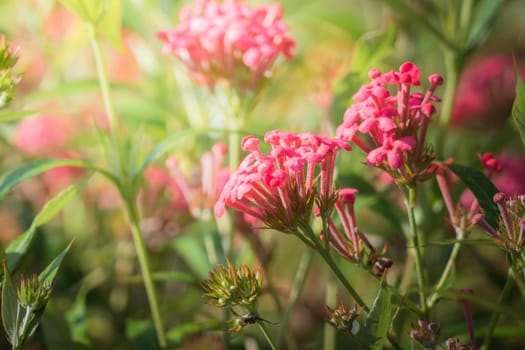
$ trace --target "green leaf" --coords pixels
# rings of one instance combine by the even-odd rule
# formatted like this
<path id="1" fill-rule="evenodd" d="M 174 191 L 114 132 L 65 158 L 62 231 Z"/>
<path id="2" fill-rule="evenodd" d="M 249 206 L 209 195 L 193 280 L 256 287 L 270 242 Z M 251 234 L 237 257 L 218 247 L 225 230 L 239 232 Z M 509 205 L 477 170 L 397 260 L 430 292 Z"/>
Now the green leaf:
<path id="1" fill-rule="evenodd" d="M 122 40 L 121 36 L 122 20 L 122 0 L 106 0 L 106 7 L 102 17 L 100 21 L 97 25 L 97 29 L 100 34 L 108 39 L 115 48 L 122 49 Z"/>
<path id="2" fill-rule="evenodd" d="M 172 150 L 175 145 L 183 140 L 186 136 L 190 135 L 194 135 L 199 133 L 199 131 L 191 129 L 185 129 L 174 134 L 165 139 L 156 145 L 146 156 L 135 172 L 134 177 L 139 176 L 145 170 L 147 166 L 170 150 Z"/>
<path id="3" fill-rule="evenodd" d="M 46 223 L 59 213 L 64 207 L 78 192 L 79 187 L 85 183 L 84 181 L 82 182 L 68 187 L 60 192 L 54 197 L 47 202 L 34 219 L 30 227 L 25 232 L 10 243 L 5 250 L 5 256 L 9 270 L 13 272 L 16 271 L 27 254 L 30 246 L 35 236 L 37 227 Z"/>
<path id="4" fill-rule="evenodd" d="M 377 66 L 380 61 L 388 55 L 392 53 L 396 38 L 396 27 L 392 25 L 386 31 L 376 32 L 370 32 L 360 37 L 356 44 L 355 50 L 353 55 L 352 66 L 353 71 L 366 73 L 373 67 Z"/>
<path id="5" fill-rule="evenodd" d="M 7 261 L 7 265 L 10 271 L 14 272 L 19 268 L 23 260 L 27 254 L 30 246 L 33 241 L 36 231 L 36 225 L 31 225 L 29 229 L 12 241 L 5 250 L 5 258 Z"/>
<path id="6" fill-rule="evenodd" d="M 362 335 L 366 349 L 373 350 L 379 350 L 383 349 L 383 344 L 388 332 L 390 326 L 392 310 L 392 305 L 391 296 L 383 280 L 377 296 L 373 304 L 365 324 Z"/>
<path id="7" fill-rule="evenodd" d="M 429 20 L 428 16 L 425 16 L 417 12 L 403 0 L 380 0 L 389 6 L 399 14 L 405 17 L 406 19 L 431 33 L 446 46 L 451 49 L 455 49 L 454 44 L 450 42 L 450 41 L 440 29 L 435 27 L 435 25 Z"/>
<path id="8" fill-rule="evenodd" d="M 107 1 L 108 0 L 59 0 L 62 4 L 84 20 L 88 22 L 95 23 L 97 22 L 102 14 Z"/>
<path id="9" fill-rule="evenodd" d="M 87 332 L 86 304 L 86 293 L 82 292 L 79 292 L 72 306 L 68 310 L 65 316 L 68 324 L 69 325 L 71 340 L 78 343 L 86 345 L 90 345 L 90 341 Z"/>
<path id="10" fill-rule="evenodd" d="M 486 37 L 492 25 L 495 20 L 500 9 L 504 2 L 503 0 L 483 0 L 477 3 L 473 22 L 468 37 L 466 47 L 467 50 L 473 49 L 481 43 Z"/>
<path id="11" fill-rule="evenodd" d="M 70 185 L 59 193 L 54 197 L 47 202 L 33 220 L 33 225 L 40 226 L 46 223 L 57 215 L 72 198 L 77 195 L 79 188 L 80 183 L 78 184 Z"/>
<path id="12" fill-rule="evenodd" d="M 170 343 L 180 344 L 184 337 L 201 334 L 205 332 L 217 330 L 223 330 L 229 327 L 226 323 L 221 321 L 211 320 L 211 321 L 188 323 L 175 327 L 171 329 L 167 332 L 167 337 Z"/>
<path id="13" fill-rule="evenodd" d="M 200 279 L 204 279 L 208 276 L 208 272 L 212 269 L 208 261 L 208 257 L 206 253 L 201 239 L 194 235 L 183 235 L 172 241 L 172 247 L 184 260 L 193 271 L 196 272 Z"/>
<path id="14" fill-rule="evenodd" d="M 2 111 L 0 114 L 0 123 L 4 123 L 9 122 L 16 121 L 25 117 L 33 115 L 38 114 L 38 111 L 34 110 L 5 110 L 7 111 Z"/>
<path id="15" fill-rule="evenodd" d="M 11 344 L 14 342 L 17 337 L 17 323 L 18 299 L 16 290 L 12 282 L 9 270 L 8 270 L 6 261 L 4 259 L 3 268 L 3 284 L 1 296 L 1 315 L 3 326 L 6 332 L 6 334 Z"/>
<path id="16" fill-rule="evenodd" d="M 489 179 L 479 170 L 457 164 L 448 164 L 448 168 L 452 170 L 472 192 L 477 199 L 483 211 L 486 220 L 491 226 L 495 228 L 497 227 L 499 212 L 497 206 L 493 201 L 493 196 L 499 191 Z"/>
<path id="17" fill-rule="evenodd" d="M 38 278 L 40 283 L 47 283 L 51 284 L 53 283 L 59 268 L 61 264 L 63 259 L 69 250 L 73 242 L 70 242 L 66 248 L 57 256 L 53 260 L 39 275 Z"/>
<path id="18" fill-rule="evenodd" d="M 23 181 L 53 168 L 63 166 L 70 166 L 84 168 L 96 171 L 107 177 L 112 181 L 115 181 L 115 176 L 105 170 L 88 163 L 82 161 L 71 159 L 38 159 L 25 164 L 0 176 L 0 199 L 4 197 L 10 190 Z"/>
<path id="19" fill-rule="evenodd" d="M 525 82 L 523 82 L 517 69 L 516 70 L 516 96 L 513 104 L 512 111 L 512 118 L 515 125 L 521 137 L 523 143 L 525 144 Z"/>
<path id="20" fill-rule="evenodd" d="M 126 319 L 126 338 L 130 340 L 133 349 L 136 350 L 148 349 L 155 350 L 160 350 L 156 336 L 154 326 L 150 320 L 140 320 Z"/>

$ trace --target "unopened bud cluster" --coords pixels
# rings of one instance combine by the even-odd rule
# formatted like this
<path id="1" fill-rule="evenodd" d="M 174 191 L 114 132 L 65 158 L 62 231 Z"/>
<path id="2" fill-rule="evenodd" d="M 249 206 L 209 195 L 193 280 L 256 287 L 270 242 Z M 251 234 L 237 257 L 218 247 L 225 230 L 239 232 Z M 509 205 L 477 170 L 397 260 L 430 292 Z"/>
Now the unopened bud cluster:
<path id="1" fill-rule="evenodd" d="M 347 331 L 355 335 L 359 331 L 360 327 L 357 319 L 360 315 L 364 309 L 355 306 L 350 309 L 344 304 L 340 303 L 336 309 L 332 309 L 327 306 L 328 316 L 328 322 L 338 330 L 341 331 Z"/>
<path id="2" fill-rule="evenodd" d="M 205 291 L 205 295 L 208 299 L 208 303 L 218 307 L 229 307 L 238 305 L 245 306 L 254 305 L 261 291 L 262 281 L 262 274 L 258 271 L 253 272 L 245 265 L 241 265 L 237 270 L 229 261 L 226 266 L 220 265 L 213 271 L 209 273 L 209 279 L 202 281 L 202 286 Z"/>
<path id="3" fill-rule="evenodd" d="M 52 284 L 40 281 L 37 275 L 33 275 L 26 278 L 21 278 L 20 284 L 17 290 L 17 293 L 20 305 L 26 308 L 30 308 L 34 312 L 38 311 L 44 307 L 49 299 L 53 288 Z"/>
<path id="4" fill-rule="evenodd" d="M 426 349 L 434 349 L 438 345 L 439 341 L 438 341 L 441 329 L 440 325 L 434 322 L 427 322 L 426 320 L 420 319 L 416 324 L 412 324 L 413 329 L 410 333 L 410 337 L 414 340 L 422 345 Z"/>
<path id="5" fill-rule="evenodd" d="M 18 60 L 18 55 L 17 51 L 8 46 L 4 37 L 0 38 L 0 109 L 6 106 L 14 97 L 15 91 L 15 87 L 19 80 L 19 77 L 13 76 L 13 69 Z"/>

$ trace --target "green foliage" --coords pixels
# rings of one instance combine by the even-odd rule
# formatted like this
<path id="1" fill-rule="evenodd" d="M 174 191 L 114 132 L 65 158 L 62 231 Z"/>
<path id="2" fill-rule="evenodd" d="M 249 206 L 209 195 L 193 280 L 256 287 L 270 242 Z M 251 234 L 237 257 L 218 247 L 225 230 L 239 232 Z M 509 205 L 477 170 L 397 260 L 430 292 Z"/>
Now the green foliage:
<path id="1" fill-rule="evenodd" d="M 81 182 L 70 186 L 60 192 L 48 201 L 35 217 L 31 225 L 24 233 L 20 235 L 7 246 L 5 250 L 5 257 L 7 261 L 7 267 L 12 272 L 16 271 L 20 266 L 23 260 L 29 252 L 29 249 L 34 239 L 38 227 L 46 223 L 57 215 L 78 193 L 79 188 L 85 183 Z"/>
<path id="2" fill-rule="evenodd" d="M 392 299 L 387 287 L 383 281 L 377 295 L 366 321 L 366 322 L 361 334 L 362 342 L 367 350 L 379 350 L 383 349 L 383 345 L 389 330 L 392 317 L 392 312 L 393 308 Z"/>
<path id="3" fill-rule="evenodd" d="M 9 341 L 12 345 L 13 350 L 22 350 L 29 339 L 33 335 L 37 328 L 51 293 L 56 275 L 63 259 L 71 247 L 71 242 L 38 276 L 37 278 L 29 277 L 21 282 L 18 292 L 15 288 L 11 279 L 11 273 L 8 269 L 6 262 L 4 260 L 1 309 L 2 322 Z"/>
<path id="4" fill-rule="evenodd" d="M 518 71 L 516 69 L 516 97 L 512 109 L 512 117 L 514 124 L 516 127 L 523 143 L 525 146 L 525 82 L 523 82 Z"/>
<path id="5" fill-rule="evenodd" d="M 477 199 L 482 209 L 486 220 L 493 227 L 497 227 L 499 211 L 493 200 L 493 196 L 499 191 L 490 180 L 479 170 L 457 164 L 451 164 L 447 167 L 452 170 L 472 192 Z"/>

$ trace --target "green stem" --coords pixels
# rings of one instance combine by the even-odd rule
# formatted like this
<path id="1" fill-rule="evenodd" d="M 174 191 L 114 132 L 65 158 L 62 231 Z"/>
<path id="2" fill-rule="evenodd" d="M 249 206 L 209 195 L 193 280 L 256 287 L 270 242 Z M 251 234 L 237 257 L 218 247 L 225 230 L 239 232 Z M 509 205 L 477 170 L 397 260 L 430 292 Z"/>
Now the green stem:
<path id="1" fill-rule="evenodd" d="M 317 239 L 312 229 L 309 225 L 303 225 L 302 229 L 305 235 L 303 236 L 300 231 L 295 234 L 308 245 L 312 246 L 320 254 L 323 259 L 328 265 L 332 271 L 345 288 L 354 299 L 359 306 L 363 307 L 366 312 L 368 312 L 369 308 L 353 287 L 350 284 L 329 253 L 329 251 L 326 251 L 322 242 Z"/>
<path id="2" fill-rule="evenodd" d="M 487 350 L 489 349 L 493 334 L 499 320 L 500 316 L 500 311 L 495 310 L 491 318 L 488 330 L 483 343 L 481 350 Z M 503 305 L 503 304 L 509 296 L 513 286 L 515 277 L 514 276 L 513 269 L 509 268 L 506 281 L 498 301 L 498 305 Z"/>
<path id="3" fill-rule="evenodd" d="M 270 337 L 266 328 L 264 321 L 260 321 L 256 323 L 258 325 L 266 340 L 270 346 L 272 350 L 277 350 L 278 348 L 273 342 Z"/>
<path id="4" fill-rule="evenodd" d="M 163 349 L 167 347 L 167 343 L 160 311 L 159 304 L 148 257 L 145 242 L 139 224 L 139 216 L 138 209 L 133 198 L 123 198 L 126 202 L 128 217 L 130 223 L 132 235 L 143 278 L 149 304 L 160 347 Z"/>
<path id="5" fill-rule="evenodd" d="M 416 193 L 415 188 L 409 187 L 408 192 L 408 196 L 405 196 L 405 203 L 407 210 L 409 222 L 410 230 L 408 237 L 409 243 L 412 247 L 414 252 L 415 263 L 419 293 L 420 301 L 420 305 L 422 309 L 423 313 L 427 314 L 427 308 L 425 295 L 424 290 L 425 286 L 425 282 L 422 259 L 420 247 L 419 242 L 418 231 L 416 222 L 414 209 L 416 200 Z"/>
<path id="6" fill-rule="evenodd" d="M 295 308 L 302 292 L 309 269 L 311 265 L 313 255 L 313 251 L 307 247 L 303 254 L 297 270 L 290 294 L 289 293 L 288 302 L 280 323 L 280 328 L 277 340 L 277 344 L 282 345 L 285 337 L 288 326 L 289 320 L 292 312 Z"/>
<path id="7" fill-rule="evenodd" d="M 325 251 L 321 245 L 319 245 L 317 250 L 333 272 L 349 293 L 353 297 L 355 301 L 359 306 L 363 307 L 366 312 L 369 312 L 369 308 L 353 287 L 351 285 L 345 277 L 344 275 L 330 255 Z"/>
<path id="8" fill-rule="evenodd" d="M 325 321 L 324 327 L 323 350 L 331 350 L 335 349 L 336 341 L 336 329 L 331 325 Z M 333 308 L 336 308 L 337 288 L 332 278 L 329 278 L 327 282 L 326 291 L 325 304 Z"/>
<path id="9" fill-rule="evenodd" d="M 444 286 L 448 279 L 450 274 L 453 270 L 456 259 L 460 249 L 461 245 L 462 236 L 458 236 L 459 241 L 456 242 L 453 247 L 446 265 L 444 269 L 432 295 L 429 301 L 428 306 L 431 310 L 432 309 L 439 297 L 439 292 Z"/>
<path id="10" fill-rule="evenodd" d="M 114 139 L 117 131 L 116 128 L 116 119 L 113 106 L 111 100 L 109 90 L 109 83 L 105 67 L 103 62 L 102 55 L 99 43 L 97 39 L 95 27 L 94 23 L 87 23 L 87 30 L 94 57 L 97 73 L 106 114 L 109 122 L 110 133 Z"/>

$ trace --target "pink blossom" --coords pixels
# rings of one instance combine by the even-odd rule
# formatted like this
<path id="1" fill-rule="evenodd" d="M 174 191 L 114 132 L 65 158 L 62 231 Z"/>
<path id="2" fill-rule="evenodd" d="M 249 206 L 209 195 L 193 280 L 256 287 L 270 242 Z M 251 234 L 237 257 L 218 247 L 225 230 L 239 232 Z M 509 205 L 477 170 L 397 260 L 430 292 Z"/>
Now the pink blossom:
<path id="1" fill-rule="evenodd" d="M 431 117 L 435 112 L 434 102 L 439 101 L 433 94 L 437 86 L 443 83 L 441 76 L 434 74 L 428 77 L 429 87 L 425 93 L 415 92 L 411 93 L 411 88 L 420 85 L 420 72 L 418 67 L 409 61 L 401 65 L 398 72 L 393 71 L 382 74 L 377 69 L 373 69 L 368 73 L 372 81 L 361 87 L 353 97 L 358 102 L 349 106 L 344 115 L 343 122 L 337 129 L 337 137 L 342 140 L 351 141 L 367 153 L 367 164 L 385 169 L 393 177 L 399 181 L 410 184 L 423 174 L 430 165 L 433 157 L 430 151 L 425 144 L 427 128 Z M 386 86 L 393 83 L 397 88 L 397 93 L 392 95 Z"/>
<path id="2" fill-rule="evenodd" d="M 13 141 L 14 145 L 26 154 L 30 156 L 37 156 L 48 155 L 64 148 L 73 135 L 74 129 L 70 120 L 63 116 L 59 115 L 40 115 L 38 116 L 24 119 L 16 127 Z"/>
<path id="3" fill-rule="evenodd" d="M 250 152 L 244 159 L 226 184 L 215 207 L 216 216 L 222 216 L 227 205 L 258 219 L 270 227 L 288 233 L 295 232 L 297 225 L 309 219 L 315 200 L 322 211 L 329 212 L 328 203 L 332 201 L 334 195 L 333 180 L 334 164 L 337 151 L 341 149 L 350 150 L 349 145 L 344 141 L 315 135 L 308 133 L 296 134 L 276 130 L 268 132 L 263 140 L 272 147 L 266 156 L 260 151 L 257 139 L 252 136 L 247 136 L 242 143 L 245 150 Z"/>
<path id="4" fill-rule="evenodd" d="M 502 127 L 510 115 L 515 95 L 516 74 L 514 68 L 514 62 L 513 57 L 509 54 L 498 54 L 485 57 L 469 65 L 461 75 L 458 86 L 454 104 L 451 122 L 453 125 L 483 128 Z M 523 78 L 525 70 L 521 64 L 520 72 Z"/>
<path id="5" fill-rule="evenodd" d="M 282 9 L 280 4 L 275 3 L 264 6 L 253 7 L 236 0 L 226 0 L 220 3 L 214 0 L 198 0 L 193 7 L 187 6 L 182 9 L 179 15 L 180 22 L 175 29 L 158 32 L 158 38 L 165 42 L 163 52 L 172 54 L 179 58 L 188 68 L 196 81 L 201 84 L 214 85 L 219 79 L 225 79 L 238 89 L 253 89 L 262 78 L 270 74 L 275 60 L 281 55 L 290 60 L 294 56 L 295 42 L 287 34 L 288 28 L 282 21 Z"/>
<path id="6" fill-rule="evenodd" d="M 173 194 L 177 194 L 182 200 L 188 208 L 190 208 L 193 214 L 197 216 L 201 215 L 202 210 L 206 210 L 210 209 L 219 197 L 222 189 L 230 177 L 230 171 L 228 167 L 223 164 L 227 153 L 227 147 L 223 144 L 215 144 L 209 152 L 205 152 L 201 157 L 201 162 L 200 173 L 197 181 L 188 178 L 183 172 L 176 157 L 172 156 L 166 162 L 166 166 L 169 171 L 167 182 Z"/>

